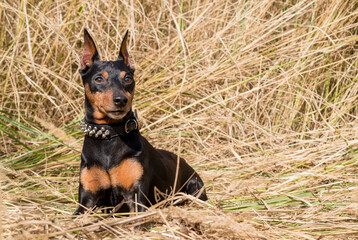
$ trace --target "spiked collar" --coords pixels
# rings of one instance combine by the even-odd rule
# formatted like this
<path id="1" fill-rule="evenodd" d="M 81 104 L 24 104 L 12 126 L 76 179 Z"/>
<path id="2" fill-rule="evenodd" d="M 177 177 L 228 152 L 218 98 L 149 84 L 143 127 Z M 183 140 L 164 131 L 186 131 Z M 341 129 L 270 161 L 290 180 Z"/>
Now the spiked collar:
<path id="1" fill-rule="evenodd" d="M 132 113 L 129 118 L 121 123 L 113 124 L 100 124 L 88 123 L 84 118 L 80 125 L 81 126 L 81 130 L 84 132 L 86 137 L 88 137 L 96 139 L 109 139 L 120 136 L 124 136 L 130 133 L 130 132 L 138 129 L 138 125 L 137 114 L 132 112 Z"/>

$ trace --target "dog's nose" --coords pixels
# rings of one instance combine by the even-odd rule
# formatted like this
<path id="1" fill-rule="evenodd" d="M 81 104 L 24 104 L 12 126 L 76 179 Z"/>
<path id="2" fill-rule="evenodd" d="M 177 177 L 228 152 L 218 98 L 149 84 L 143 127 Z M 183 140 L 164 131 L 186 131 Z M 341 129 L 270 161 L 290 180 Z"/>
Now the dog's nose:
<path id="1" fill-rule="evenodd" d="M 113 100 L 115 105 L 118 106 L 126 106 L 124 105 L 128 102 L 128 98 L 127 97 L 123 95 L 120 95 L 113 98 Z"/>

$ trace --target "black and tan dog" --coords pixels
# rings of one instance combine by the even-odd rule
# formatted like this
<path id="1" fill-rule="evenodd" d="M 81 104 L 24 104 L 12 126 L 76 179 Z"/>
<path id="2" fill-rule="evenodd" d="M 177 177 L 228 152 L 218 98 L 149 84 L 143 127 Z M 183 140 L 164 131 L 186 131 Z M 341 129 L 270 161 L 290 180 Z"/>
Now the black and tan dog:
<path id="1" fill-rule="evenodd" d="M 132 110 L 132 104 L 135 86 L 134 75 L 134 70 L 131 66 L 126 44 L 128 32 L 124 36 L 117 61 L 101 61 L 94 42 L 85 28 L 84 35 L 84 48 L 80 70 L 85 90 L 85 117 L 81 128 L 86 133 L 81 157 L 79 195 L 79 205 L 74 214 L 81 214 L 87 209 L 98 207 L 114 207 L 115 212 L 141 212 L 157 202 L 163 194 L 158 194 L 159 192 L 168 194 L 179 191 L 196 196 L 202 200 L 207 200 L 203 182 L 195 170 L 186 163 L 184 159 L 179 158 L 173 153 L 163 150 L 155 149 L 139 132 L 137 119 Z"/>

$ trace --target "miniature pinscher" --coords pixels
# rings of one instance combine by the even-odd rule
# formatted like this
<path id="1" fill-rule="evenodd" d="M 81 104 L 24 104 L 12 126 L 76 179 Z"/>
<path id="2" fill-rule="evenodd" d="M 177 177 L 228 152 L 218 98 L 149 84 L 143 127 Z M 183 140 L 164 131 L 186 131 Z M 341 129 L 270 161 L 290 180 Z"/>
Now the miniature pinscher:
<path id="1" fill-rule="evenodd" d="M 100 61 L 96 46 L 92 38 L 85 28 L 84 33 L 84 49 L 79 72 L 82 78 L 85 91 L 85 116 L 80 128 L 85 132 L 84 142 L 81 156 L 79 194 L 79 205 L 73 215 L 83 214 L 87 210 L 99 207 L 112 208 L 112 212 L 143 212 L 148 208 L 172 193 L 183 192 L 197 197 L 202 200 L 207 200 L 203 181 L 197 173 L 185 160 L 170 152 L 154 148 L 140 133 L 136 114 L 132 110 L 132 105 L 135 87 L 134 74 L 135 69 L 131 65 L 127 47 L 128 30 L 126 33 L 121 44 L 118 60 L 112 61 Z"/>

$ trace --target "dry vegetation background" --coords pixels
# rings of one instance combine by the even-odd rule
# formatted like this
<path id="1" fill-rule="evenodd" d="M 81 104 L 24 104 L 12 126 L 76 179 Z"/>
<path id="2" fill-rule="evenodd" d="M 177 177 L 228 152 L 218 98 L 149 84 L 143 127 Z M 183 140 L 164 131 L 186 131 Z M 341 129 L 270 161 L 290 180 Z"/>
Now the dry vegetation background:
<path id="1" fill-rule="evenodd" d="M 358 126 L 357 117 L 358 2 L 353 0 L 312 0 L 181 1 L 94 1 L 72 0 L 40 1 L 1 0 L 0 5 L 0 206 L 0 238 L 9 239 L 137 238 L 212 239 L 358 239 Z M 127 28 L 130 32 L 130 51 L 136 70 L 136 83 L 135 107 L 138 111 L 143 135 L 155 146 L 179 153 L 201 174 L 206 184 L 210 200 L 206 203 L 196 200 L 184 207 L 154 208 L 147 213 L 135 217 L 111 218 L 103 219 L 102 212 L 72 220 L 71 215 L 76 205 L 80 153 L 83 135 L 78 128 L 83 115 L 83 90 L 78 72 L 84 27 L 88 28 L 95 39 L 103 60 L 116 59 L 121 38 Z M 136 230 L 131 226 L 145 222 L 146 229 Z"/>

